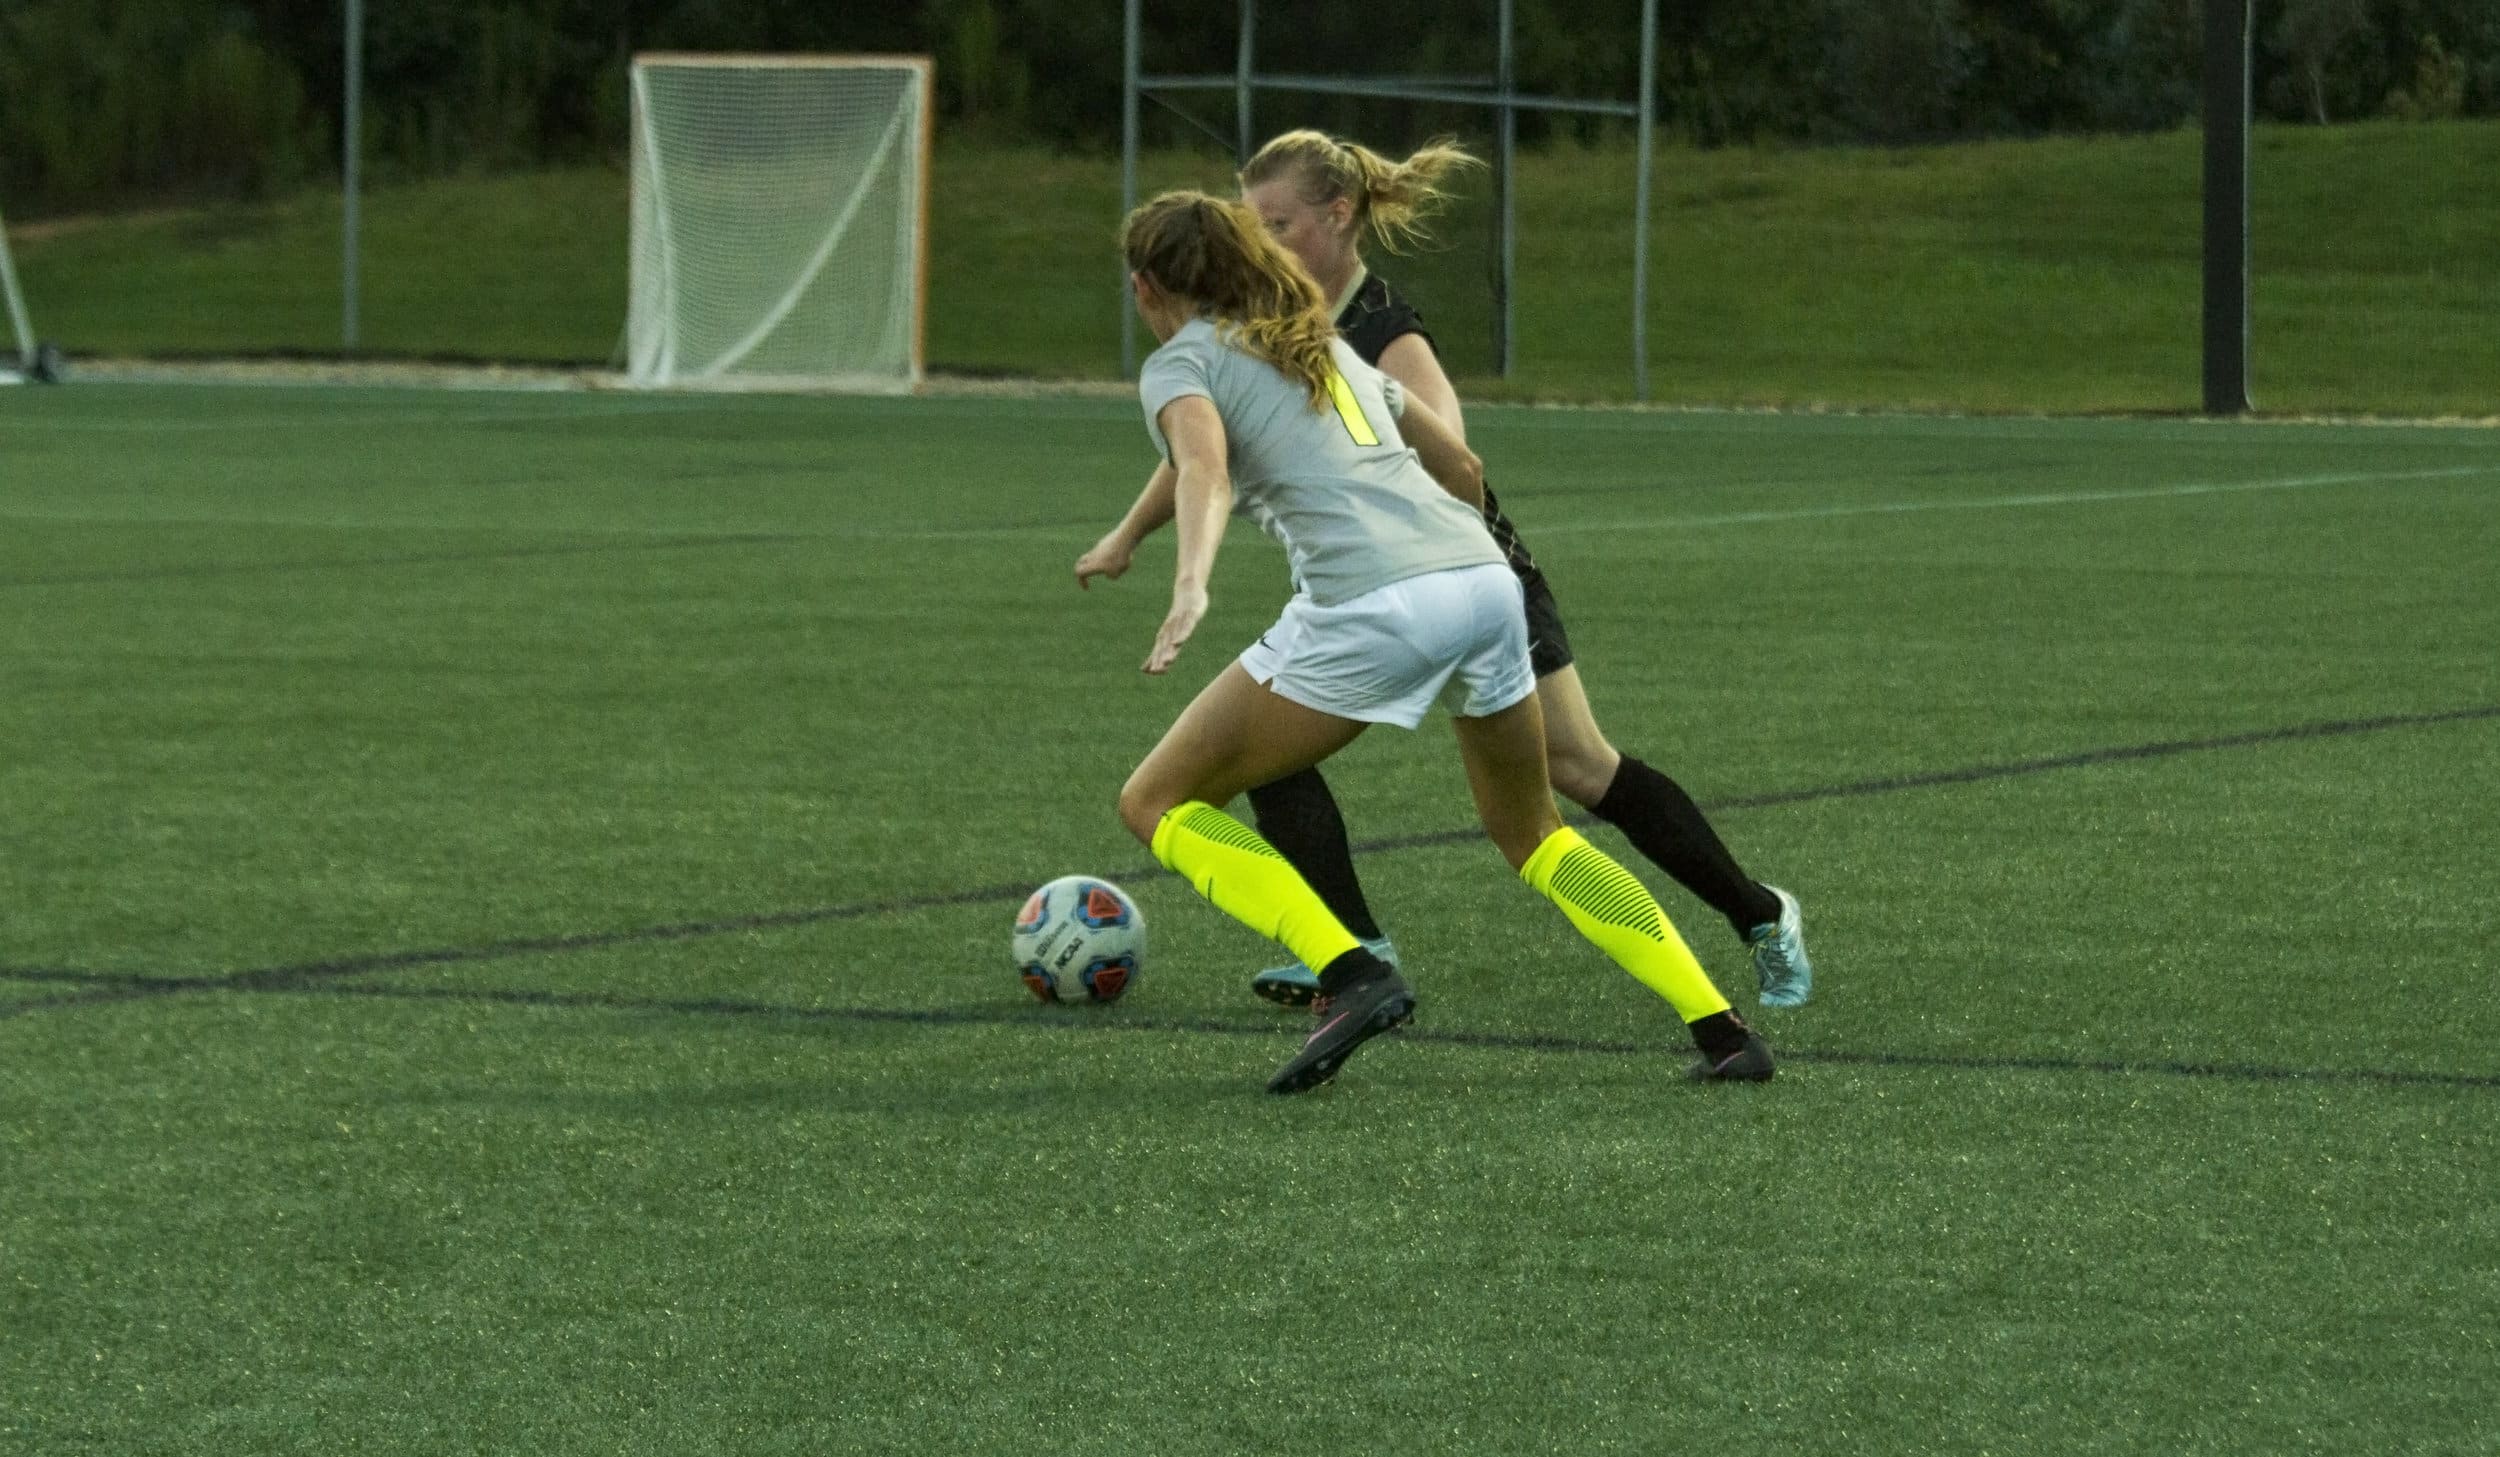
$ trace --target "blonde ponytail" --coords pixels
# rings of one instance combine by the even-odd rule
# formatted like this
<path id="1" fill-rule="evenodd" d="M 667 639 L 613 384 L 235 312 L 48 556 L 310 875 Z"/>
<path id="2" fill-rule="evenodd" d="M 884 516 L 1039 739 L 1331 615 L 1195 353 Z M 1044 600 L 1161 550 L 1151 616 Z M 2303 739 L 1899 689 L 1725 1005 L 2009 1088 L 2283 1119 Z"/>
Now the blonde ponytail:
<path id="1" fill-rule="evenodd" d="M 1456 172 L 1484 164 L 1446 136 L 1430 142 L 1402 161 L 1394 162 L 1358 144 L 1339 140 L 1316 130 L 1303 129 L 1280 134 L 1262 146 L 1238 176 L 1244 190 L 1281 177 L 1292 179 L 1296 195 L 1312 206 L 1323 206 L 1341 197 L 1352 201 L 1356 223 L 1386 250 L 1395 254 L 1430 241 L 1429 222 L 1452 195 L 1439 184 Z"/>
<path id="2" fill-rule="evenodd" d="M 1328 402 L 1328 381 L 1335 368 L 1330 345 L 1336 336 L 1316 284 L 1244 206 L 1195 191 L 1166 192 L 1135 210 L 1123 222 L 1119 243 L 1128 267 L 1153 282 L 1164 293 L 1191 303 L 1245 349 L 1303 385 L 1315 410 Z"/>

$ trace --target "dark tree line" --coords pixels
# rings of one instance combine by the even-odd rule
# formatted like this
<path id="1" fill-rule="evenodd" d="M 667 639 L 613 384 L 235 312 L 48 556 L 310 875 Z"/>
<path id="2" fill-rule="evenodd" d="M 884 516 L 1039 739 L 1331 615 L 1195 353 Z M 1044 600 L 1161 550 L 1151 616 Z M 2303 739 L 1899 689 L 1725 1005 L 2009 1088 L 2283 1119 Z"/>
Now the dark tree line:
<path id="1" fill-rule="evenodd" d="M 366 13 L 366 153 L 383 176 L 617 156 L 624 144 L 626 58 L 644 49 L 927 52 L 938 59 L 941 116 L 955 130 L 1099 150 L 1119 136 L 1120 0 L 373 0 Z M 1984 136 L 2160 129 L 2195 117 L 2202 27 L 2195 0 L 1668 0 L 1661 10 L 1660 120 L 1700 146 L 1767 140 L 1898 143 Z M 0 0 L 0 208 L 26 214 L 149 199 L 266 195 L 335 171 L 342 105 L 341 0 Z M 2259 0 L 2257 76 L 2261 111 L 2284 122 L 2500 115 L 2500 4 L 2493 0 Z M 1484 74 L 1492 67 L 1492 0 L 1371 0 L 1362 6 L 1265 0 L 1259 61 L 1274 71 Z M 1636 94 L 1635 0 L 1516 0 L 1519 82 L 1528 90 L 1621 100 Z M 1148 6 L 1148 70 L 1229 71 L 1237 35 L 1234 6 L 1163 0 Z M 1359 129 L 1368 113 L 1356 102 L 1305 97 L 1293 119 Z M 1531 142 L 1596 123 L 1530 119 Z M 1218 130 L 1230 126 L 1220 99 L 1199 103 Z"/>

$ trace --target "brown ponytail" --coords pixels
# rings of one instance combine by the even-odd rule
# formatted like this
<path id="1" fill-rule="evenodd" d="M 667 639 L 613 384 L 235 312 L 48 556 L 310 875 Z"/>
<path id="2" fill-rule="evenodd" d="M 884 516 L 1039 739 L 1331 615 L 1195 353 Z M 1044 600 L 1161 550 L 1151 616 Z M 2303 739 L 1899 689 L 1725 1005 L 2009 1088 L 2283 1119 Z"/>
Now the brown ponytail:
<path id="1" fill-rule="evenodd" d="M 1325 405 L 1334 364 L 1330 346 L 1336 336 L 1315 283 L 1245 207 L 1198 191 L 1166 192 L 1132 212 L 1121 226 L 1120 246 L 1128 266 L 1170 296 L 1188 301 L 1221 326 L 1239 345 L 1305 386 L 1314 409 Z"/>
<path id="2" fill-rule="evenodd" d="M 1401 162 L 1392 162 L 1367 148 L 1307 129 L 1283 133 L 1264 144 L 1238 176 L 1244 190 L 1281 177 L 1291 178 L 1297 197 L 1316 207 L 1343 197 L 1352 200 L 1355 220 L 1386 250 L 1395 254 L 1430 240 L 1429 222 L 1451 195 L 1438 184 L 1452 173 L 1484 164 L 1448 137 L 1433 140 Z"/>

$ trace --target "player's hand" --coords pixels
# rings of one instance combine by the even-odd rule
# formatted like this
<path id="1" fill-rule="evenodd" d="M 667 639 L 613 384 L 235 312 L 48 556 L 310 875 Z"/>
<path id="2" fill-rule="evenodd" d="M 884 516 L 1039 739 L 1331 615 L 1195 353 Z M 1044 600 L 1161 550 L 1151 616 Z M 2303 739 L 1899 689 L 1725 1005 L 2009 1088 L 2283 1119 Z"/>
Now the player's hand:
<path id="1" fill-rule="evenodd" d="M 1089 589 L 1089 579 L 1096 575 L 1113 581 L 1124 575 L 1131 565 L 1134 546 L 1120 531 L 1114 530 L 1103 537 L 1077 560 L 1074 570 L 1080 589 Z"/>
<path id="2" fill-rule="evenodd" d="M 1167 671 L 1207 610 L 1209 603 L 1208 592 L 1202 587 L 1186 587 L 1175 585 L 1172 609 L 1157 634 L 1153 649 L 1143 664 L 1143 672 L 1152 675 L 1160 675 Z"/>

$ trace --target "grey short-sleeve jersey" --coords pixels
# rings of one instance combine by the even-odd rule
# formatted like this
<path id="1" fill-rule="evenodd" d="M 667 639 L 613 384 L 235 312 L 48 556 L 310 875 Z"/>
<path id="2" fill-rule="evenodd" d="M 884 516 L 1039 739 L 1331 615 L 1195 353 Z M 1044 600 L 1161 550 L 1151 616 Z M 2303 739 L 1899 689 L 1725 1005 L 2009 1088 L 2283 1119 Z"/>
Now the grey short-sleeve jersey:
<path id="1" fill-rule="evenodd" d="M 1236 514 L 1249 518 L 1286 547 L 1298 586 L 1321 605 L 1335 605 L 1382 586 L 1428 572 L 1505 560 L 1476 510 L 1445 493 L 1397 432 L 1405 401 L 1397 383 L 1365 363 L 1341 340 L 1331 341 L 1340 383 L 1332 407 L 1313 408 L 1304 388 L 1267 362 L 1228 343 L 1217 325 L 1196 318 L 1146 360 L 1139 380 L 1149 436 L 1168 460 L 1170 453 L 1158 416 L 1173 400 L 1192 395 L 1208 397 L 1224 422 Z"/>

